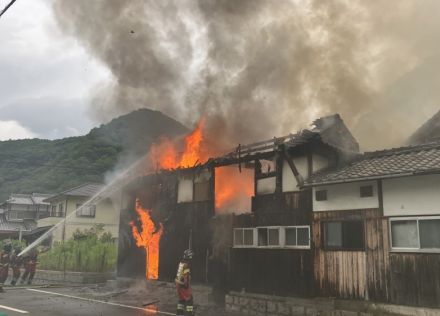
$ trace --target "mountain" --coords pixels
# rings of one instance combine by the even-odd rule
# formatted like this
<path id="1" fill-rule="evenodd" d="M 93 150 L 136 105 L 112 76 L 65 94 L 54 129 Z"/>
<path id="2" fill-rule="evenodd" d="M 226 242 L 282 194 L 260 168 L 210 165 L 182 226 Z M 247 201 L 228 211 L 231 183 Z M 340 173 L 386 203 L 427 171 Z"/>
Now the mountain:
<path id="1" fill-rule="evenodd" d="M 93 129 L 86 136 L 72 137 L 55 140 L 32 139 L 18 140 L 12 140 L 0 142 L 0 203 L 9 197 L 9 193 L 56 193 L 79 185 L 86 182 L 102 182 L 106 172 L 111 171 L 121 157 L 135 157 L 146 153 L 153 142 L 161 136 L 175 137 L 187 133 L 188 129 L 178 122 L 157 111 L 142 109 L 114 119 L 109 123 Z"/>
<path id="2" fill-rule="evenodd" d="M 440 140 L 440 111 L 439 111 L 411 135 L 408 140 L 407 143 L 411 145 L 416 145 Z"/>

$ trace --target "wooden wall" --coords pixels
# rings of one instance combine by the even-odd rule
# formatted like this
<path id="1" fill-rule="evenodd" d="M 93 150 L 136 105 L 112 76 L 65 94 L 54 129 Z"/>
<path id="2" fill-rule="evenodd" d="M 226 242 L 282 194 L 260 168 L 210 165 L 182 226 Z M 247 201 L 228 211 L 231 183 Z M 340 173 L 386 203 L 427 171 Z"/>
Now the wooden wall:
<path id="1" fill-rule="evenodd" d="M 390 288 L 391 298 L 391 302 L 398 304 L 434 307 L 440 307 L 440 254 L 418 253 L 390 253 L 391 289 Z"/>
<path id="2" fill-rule="evenodd" d="M 247 292 L 277 295 L 312 296 L 314 288 L 313 277 L 313 259 L 311 254 L 312 250 L 284 249 L 249 249 L 232 249 L 231 258 L 231 282 L 232 289 L 240 291 L 244 288 Z"/>
<path id="3" fill-rule="evenodd" d="M 312 228 L 314 247 L 315 277 L 316 286 L 320 296 L 332 296 L 344 298 L 370 299 L 380 301 L 388 301 L 389 297 L 389 260 L 388 253 L 389 237 L 387 219 L 381 218 L 379 210 L 359 210 L 355 211 L 345 211 L 317 212 L 313 214 L 313 228 Z M 323 221 L 330 220 L 348 220 L 350 219 L 363 220 L 365 229 L 365 251 L 342 251 L 324 250 L 322 243 L 321 225 Z"/>

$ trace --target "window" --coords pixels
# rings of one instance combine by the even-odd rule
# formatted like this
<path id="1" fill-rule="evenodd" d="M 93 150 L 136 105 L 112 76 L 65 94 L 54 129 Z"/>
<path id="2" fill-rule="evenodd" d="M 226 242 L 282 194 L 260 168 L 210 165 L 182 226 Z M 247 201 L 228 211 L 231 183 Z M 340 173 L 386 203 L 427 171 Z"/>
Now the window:
<path id="1" fill-rule="evenodd" d="M 420 218 L 390 219 L 390 224 L 392 244 L 392 248 L 398 250 L 433 250 L 440 251 L 440 218 L 431 218 Z"/>
<path id="2" fill-rule="evenodd" d="M 315 200 L 318 201 L 323 201 L 327 200 L 327 190 L 318 190 L 316 191 L 315 192 Z"/>
<path id="3" fill-rule="evenodd" d="M 266 246 L 268 245 L 267 236 L 267 228 L 258 228 L 258 246 Z"/>
<path id="4" fill-rule="evenodd" d="M 55 205 L 51 205 L 50 214 L 51 217 L 55 217 L 56 215 L 57 206 Z"/>
<path id="5" fill-rule="evenodd" d="M 82 207 L 81 208 L 82 204 L 76 204 L 76 217 L 89 217 L 94 218 L 96 213 L 96 206 L 94 205 L 87 205 Z"/>
<path id="6" fill-rule="evenodd" d="M 272 248 L 310 248 L 310 226 L 291 226 L 289 227 L 268 227 L 246 228 L 234 228 L 233 236 L 234 238 L 234 247 L 245 248 L 255 248 L 253 247 Z"/>
<path id="7" fill-rule="evenodd" d="M 271 176 L 275 175 L 276 171 L 276 163 L 275 159 L 273 160 L 261 159 L 257 161 L 257 176 L 263 176 L 261 177 L 267 176 Z"/>
<path id="8" fill-rule="evenodd" d="M 281 231 L 277 228 L 269 228 L 268 231 L 268 245 L 271 246 L 276 246 L 280 245 L 280 236 L 279 231 Z"/>
<path id="9" fill-rule="evenodd" d="M 234 246 L 239 247 L 245 247 L 254 246 L 254 229 L 252 228 L 235 228 L 234 231 Z"/>
<path id="10" fill-rule="evenodd" d="M 285 230 L 285 246 L 288 247 L 304 247 L 309 248 L 310 246 L 310 230 L 308 226 L 302 226 L 298 227 L 286 227 Z"/>
<path id="11" fill-rule="evenodd" d="M 278 227 L 261 227 L 263 228 L 258 228 L 258 246 L 280 246 L 280 228 Z"/>
<path id="12" fill-rule="evenodd" d="M 324 249 L 345 250 L 364 250 L 364 226 L 363 221 L 357 220 L 359 221 L 341 221 L 323 222 Z"/>
<path id="13" fill-rule="evenodd" d="M 361 186 L 360 189 L 360 196 L 361 198 L 366 197 L 372 197 L 373 195 L 373 186 L 371 185 L 367 185 L 369 186 Z"/>
<path id="14" fill-rule="evenodd" d="M 56 216 L 57 217 L 64 217 L 64 207 L 63 203 L 60 203 L 58 206 L 58 212 Z"/>

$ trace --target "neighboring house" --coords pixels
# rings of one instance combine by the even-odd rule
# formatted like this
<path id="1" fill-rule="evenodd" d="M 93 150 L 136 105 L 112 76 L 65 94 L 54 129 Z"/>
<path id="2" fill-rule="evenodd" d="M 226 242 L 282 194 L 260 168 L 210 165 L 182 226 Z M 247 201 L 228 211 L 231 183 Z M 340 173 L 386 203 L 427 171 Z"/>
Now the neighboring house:
<path id="1" fill-rule="evenodd" d="M 316 281 L 321 287 L 321 294 L 349 298 L 359 298 L 386 301 L 394 303 L 427 306 L 440 306 L 440 219 L 440 142 L 422 145 L 367 153 L 345 166 L 312 176 L 306 183 L 307 187 L 313 186 L 313 239 L 315 250 L 314 264 Z"/>
<path id="2" fill-rule="evenodd" d="M 52 226 L 62 222 L 57 229 L 52 232 L 52 241 L 63 241 L 71 238 L 76 230 L 83 230 L 92 228 L 96 224 L 104 224 L 104 231 L 111 233 L 113 237 L 118 237 L 119 221 L 119 211 L 113 205 L 110 199 L 105 197 L 99 197 L 94 199 L 93 203 L 82 208 L 76 212 L 79 207 L 95 195 L 103 188 L 103 184 L 88 183 L 65 191 L 45 199 L 43 202 L 50 203 L 49 216 L 46 218 L 38 220 L 38 227 L 40 228 Z"/>
<path id="3" fill-rule="evenodd" d="M 47 194 L 31 193 L 33 194 L 11 194 L 7 201 L 0 205 L 5 211 L 5 218 L 9 221 L 16 221 L 21 222 L 25 220 L 31 220 L 35 221 L 41 218 L 47 217 L 49 214 L 49 203 L 42 201 L 47 198 L 51 196 Z"/>
<path id="4" fill-rule="evenodd" d="M 9 239 L 19 239 L 24 240 L 28 243 L 33 241 L 43 234 L 47 230 L 36 228 L 36 223 L 33 219 L 29 220 L 25 219 L 20 221 L 15 220 L 13 221 L 8 221 L 6 217 L 6 213 L 4 209 L 0 209 L 0 240 Z"/>

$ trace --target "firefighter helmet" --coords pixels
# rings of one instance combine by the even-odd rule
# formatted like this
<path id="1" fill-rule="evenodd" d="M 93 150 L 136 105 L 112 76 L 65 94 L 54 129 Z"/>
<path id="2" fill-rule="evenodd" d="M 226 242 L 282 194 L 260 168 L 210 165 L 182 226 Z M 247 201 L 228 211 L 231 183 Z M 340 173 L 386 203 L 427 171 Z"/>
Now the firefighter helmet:
<path id="1" fill-rule="evenodd" d="M 183 258 L 187 260 L 189 260 L 193 258 L 194 254 L 194 252 L 190 249 L 188 249 L 184 251 Z"/>

